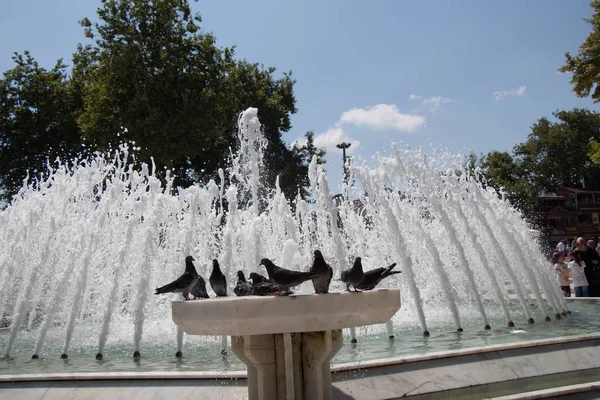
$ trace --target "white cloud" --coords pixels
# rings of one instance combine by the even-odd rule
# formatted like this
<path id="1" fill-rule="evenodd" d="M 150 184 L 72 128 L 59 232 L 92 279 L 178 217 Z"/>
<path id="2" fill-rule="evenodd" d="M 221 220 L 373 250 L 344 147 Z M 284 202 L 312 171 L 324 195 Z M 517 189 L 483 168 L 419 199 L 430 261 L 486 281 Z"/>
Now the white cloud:
<path id="1" fill-rule="evenodd" d="M 429 98 L 423 100 L 421 104 L 427 105 L 431 105 L 432 107 L 432 111 L 436 111 L 440 109 L 441 108 L 441 104 L 450 103 L 456 103 L 456 100 L 450 98 L 446 98 L 441 96 L 437 96 Z"/>
<path id="2" fill-rule="evenodd" d="M 501 91 L 494 92 L 493 95 L 496 101 L 502 100 L 509 96 L 520 96 L 524 94 L 526 89 L 526 86 L 522 85 L 517 88 Z"/>
<path id="3" fill-rule="evenodd" d="M 343 112 L 339 120 L 325 132 L 316 135 L 314 139 L 314 146 L 321 148 L 325 148 L 328 153 L 340 154 L 343 152 L 335 146 L 343 142 L 351 143 L 351 147 L 346 151 L 349 156 L 360 147 L 361 142 L 351 137 L 345 130 L 348 125 L 371 128 L 379 130 L 395 131 L 400 132 L 411 132 L 425 125 L 425 117 L 417 115 L 401 113 L 396 105 L 390 104 L 379 104 L 371 107 L 361 108 L 354 108 Z M 296 138 L 291 144 L 297 143 L 301 145 L 307 142 L 305 138 Z"/>
<path id="4" fill-rule="evenodd" d="M 458 103 L 455 99 L 448 98 L 441 96 L 435 96 L 428 98 L 423 98 L 422 96 L 410 93 L 409 97 L 409 101 L 420 101 L 420 104 L 426 106 L 431 107 L 431 111 L 437 111 L 441 109 L 441 105 L 447 103 Z"/>
<path id="5" fill-rule="evenodd" d="M 351 143 L 351 147 L 347 151 L 347 155 L 349 155 L 359 148 L 360 144 L 360 141 L 351 138 L 344 132 L 342 127 L 340 125 L 329 128 L 326 132 L 316 135 L 314 139 L 314 146 L 321 148 L 325 148 L 328 153 L 341 153 L 342 151 L 336 147 L 338 143 L 339 144 L 343 142 Z"/>
<path id="6" fill-rule="evenodd" d="M 399 111 L 396 105 L 390 104 L 380 104 L 366 108 L 354 108 L 344 112 L 340 118 L 338 124 L 349 124 L 370 127 L 377 129 L 382 129 L 393 130 L 401 132 L 411 132 L 418 128 L 422 127 L 425 123 L 425 118 L 418 115 L 404 114 Z"/>

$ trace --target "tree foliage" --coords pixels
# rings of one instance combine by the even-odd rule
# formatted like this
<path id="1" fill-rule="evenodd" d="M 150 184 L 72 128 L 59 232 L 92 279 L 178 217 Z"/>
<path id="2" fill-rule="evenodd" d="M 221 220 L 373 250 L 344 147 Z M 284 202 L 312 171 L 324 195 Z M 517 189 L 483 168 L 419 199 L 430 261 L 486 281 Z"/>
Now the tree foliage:
<path id="1" fill-rule="evenodd" d="M 534 195 L 534 191 L 531 182 L 524 178 L 522 168 L 512 155 L 507 152 L 491 151 L 480 159 L 479 165 L 487 180 L 487 184 L 495 188 L 506 196 L 509 201 L 526 215 L 530 214 L 534 205 L 533 199 Z"/>
<path id="2" fill-rule="evenodd" d="M 568 111 L 559 111 L 552 114 L 558 121 L 552 122 L 546 118 L 542 118 L 533 125 L 526 142 L 516 145 L 513 152 L 519 159 L 519 163 L 523 171 L 523 176 L 531 182 L 538 189 L 550 191 L 562 186 L 575 187 L 597 188 L 600 183 L 600 167 L 594 164 L 589 157 L 590 149 L 590 140 L 600 140 L 600 114 L 584 109 L 575 109 Z"/>
<path id="3" fill-rule="evenodd" d="M 572 74 L 570 82 L 573 86 L 573 90 L 578 97 L 586 97 L 591 96 L 595 103 L 600 101 L 600 4 L 600 0 L 593 0 L 589 5 L 595 10 L 592 18 L 585 20 L 592 25 L 592 31 L 586 39 L 580 46 L 576 57 L 566 52 L 566 64 L 559 69 L 560 72 Z"/>
<path id="4" fill-rule="evenodd" d="M 309 165 L 313 157 L 317 157 L 317 163 L 322 164 L 326 163 L 324 157 L 326 153 L 325 149 L 316 147 L 314 144 L 314 138 L 315 134 L 312 130 L 305 133 L 306 143 L 303 144 L 293 143 L 292 150 L 296 162 L 288 165 L 287 173 L 283 174 L 284 182 L 280 181 L 280 185 L 289 186 L 289 181 L 291 177 L 298 176 L 300 184 L 300 193 L 303 198 L 307 197 L 308 195 L 307 189 L 310 185 L 308 174 L 303 170 L 299 169 L 298 166 Z"/>
<path id="5" fill-rule="evenodd" d="M 79 45 L 73 56 L 73 67 L 69 77 L 61 61 L 52 71 L 44 71 L 29 56 L 16 58 L 17 67 L 6 73 L 2 85 L 2 116 L 0 138 L 3 165 L 0 178 L 8 195 L 14 193 L 27 170 L 40 171 L 46 158 L 77 148 L 82 140 L 94 149 L 103 150 L 125 140 L 133 141 L 140 149 L 139 159 L 148 162 L 152 158 L 162 172 L 164 167 L 174 170 L 177 184 L 185 187 L 195 182 L 205 183 L 225 164 L 229 150 L 235 146 L 238 114 L 249 107 L 257 107 L 268 145 L 265 157 L 267 185 L 273 185 L 276 176 L 280 175 L 280 184 L 289 199 L 295 196 L 308 167 L 306 149 L 290 148 L 282 141 L 282 134 L 291 128 L 290 116 L 296 112 L 293 80 L 290 72 L 276 78 L 275 69 L 235 58 L 234 48 L 218 48 L 214 35 L 200 31 L 201 17 L 193 14 L 187 0 L 102 0 L 95 22 L 85 17 L 80 22 L 92 44 Z"/>
<path id="6" fill-rule="evenodd" d="M 590 143 L 590 150 L 588 154 L 589 155 L 590 159 L 595 165 L 600 166 L 600 142 L 594 141 L 596 140 L 591 140 Z"/>
<path id="7" fill-rule="evenodd" d="M 553 114 L 555 122 L 544 117 L 534 123 L 526 141 L 515 146 L 512 153 L 492 151 L 480 159 L 478 164 L 486 177 L 488 184 L 507 195 L 508 199 L 528 217 L 535 220 L 535 196 L 542 191 L 551 192 L 561 187 L 583 188 L 600 190 L 600 164 L 594 162 L 593 156 L 600 146 L 593 144 L 600 142 L 600 114 L 584 109 L 574 109 L 567 111 L 558 111 Z"/>
<path id="8" fill-rule="evenodd" d="M 79 48 L 74 60 L 74 70 L 86 72 L 74 74 L 74 78 L 84 89 L 84 107 L 78 117 L 78 121 L 86 138 L 102 147 L 114 141 L 114 135 L 124 127 L 128 133 L 127 139 L 134 140 L 141 149 L 141 155 L 145 162 L 152 155 L 159 166 L 180 169 L 190 157 L 196 157 L 222 141 L 228 142 L 226 135 L 233 135 L 224 124 L 220 112 L 226 100 L 224 77 L 231 61 L 232 52 L 228 49 L 221 51 L 215 44 L 213 35 L 198 33 L 199 17 L 193 17 L 186 0 L 166 0 L 150 2 L 143 0 L 104 0 L 98 11 L 99 22 L 93 24 L 87 17 L 80 21 L 88 38 L 94 39 L 94 44 Z"/>
<path id="9" fill-rule="evenodd" d="M 18 191 L 27 175 L 34 179 L 46 170 L 47 162 L 53 162 L 58 156 L 70 158 L 81 149 L 79 131 L 72 113 L 77 106 L 77 96 L 67 78 L 65 66 L 60 59 L 50 71 L 42 68 L 28 52 L 12 56 L 16 66 L 5 72 L 0 83 L 0 179 L 3 191 L 3 200 L 8 202 L 14 193 Z"/>

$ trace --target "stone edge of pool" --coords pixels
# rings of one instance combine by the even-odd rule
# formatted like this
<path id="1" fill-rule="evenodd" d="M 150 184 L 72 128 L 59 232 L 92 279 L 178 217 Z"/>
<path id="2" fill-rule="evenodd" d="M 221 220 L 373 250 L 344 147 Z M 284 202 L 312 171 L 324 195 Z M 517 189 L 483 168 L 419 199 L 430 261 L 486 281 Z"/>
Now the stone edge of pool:
<path id="1" fill-rule="evenodd" d="M 379 359 L 332 365 L 332 373 L 370 369 L 403 364 L 428 362 L 429 361 L 463 357 L 474 355 L 531 348 L 539 348 L 544 346 L 566 344 L 594 340 L 600 341 L 600 333 L 596 334 L 586 334 L 543 339 L 539 339 L 512 343 L 473 347 L 463 349 L 435 352 L 419 355 Z M 246 379 L 246 371 L 196 371 L 176 372 L 166 371 L 164 372 L 97 372 L 75 373 L 45 374 L 8 374 L 0 375 L 0 383 L 5 382 L 65 381 L 96 380 L 129 380 L 180 379 L 205 379 L 209 380 L 222 379 Z"/>

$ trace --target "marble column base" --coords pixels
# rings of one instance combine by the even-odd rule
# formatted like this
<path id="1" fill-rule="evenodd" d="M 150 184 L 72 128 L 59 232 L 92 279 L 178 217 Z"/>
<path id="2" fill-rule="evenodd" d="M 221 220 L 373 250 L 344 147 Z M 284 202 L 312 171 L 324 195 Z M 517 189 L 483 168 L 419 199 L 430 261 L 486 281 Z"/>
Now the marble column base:
<path id="1" fill-rule="evenodd" d="M 330 361 L 343 345 L 343 338 L 341 329 L 313 332 L 232 336 L 231 345 L 233 351 L 247 367 L 248 381 L 248 400 L 332 400 Z"/>

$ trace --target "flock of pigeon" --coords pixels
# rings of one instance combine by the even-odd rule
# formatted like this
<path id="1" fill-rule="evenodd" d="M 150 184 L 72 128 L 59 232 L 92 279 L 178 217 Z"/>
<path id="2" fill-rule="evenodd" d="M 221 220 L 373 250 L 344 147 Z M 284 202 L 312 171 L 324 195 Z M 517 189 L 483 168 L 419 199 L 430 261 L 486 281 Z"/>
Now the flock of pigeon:
<path id="1" fill-rule="evenodd" d="M 313 264 L 308 272 L 294 271 L 277 266 L 270 259 L 264 258 L 259 263 L 267 269 L 268 278 L 255 272 L 251 272 L 248 282 L 242 270 L 237 272 L 238 280 L 233 290 L 237 296 L 246 296 L 287 295 L 292 294 L 291 288 L 299 285 L 308 280 L 312 280 L 315 292 L 319 294 L 328 293 L 334 270 L 327 264 L 320 250 L 315 250 Z M 186 268 L 184 274 L 172 282 L 155 290 L 155 294 L 172 293 L 182 293 L 185 300 L 209 298 L 205 281 L 197 272 L 193 263 L 194 259 L 192 256 L 186 256 Z M 396 263 L 364 272 L 360 257 L 356 257 L 352 267 L 342 272 L 340 280 L 345 283 L 347 292 L 352 287 L 354 292 L 374 289 L 378 283 L 387 277 L 402 271 L 392 271 Z M 225 275 L 221 271 L 218 260 L 214 259 L 209 282 L 217 297 L 227 296 L 227 284 Z"/>

